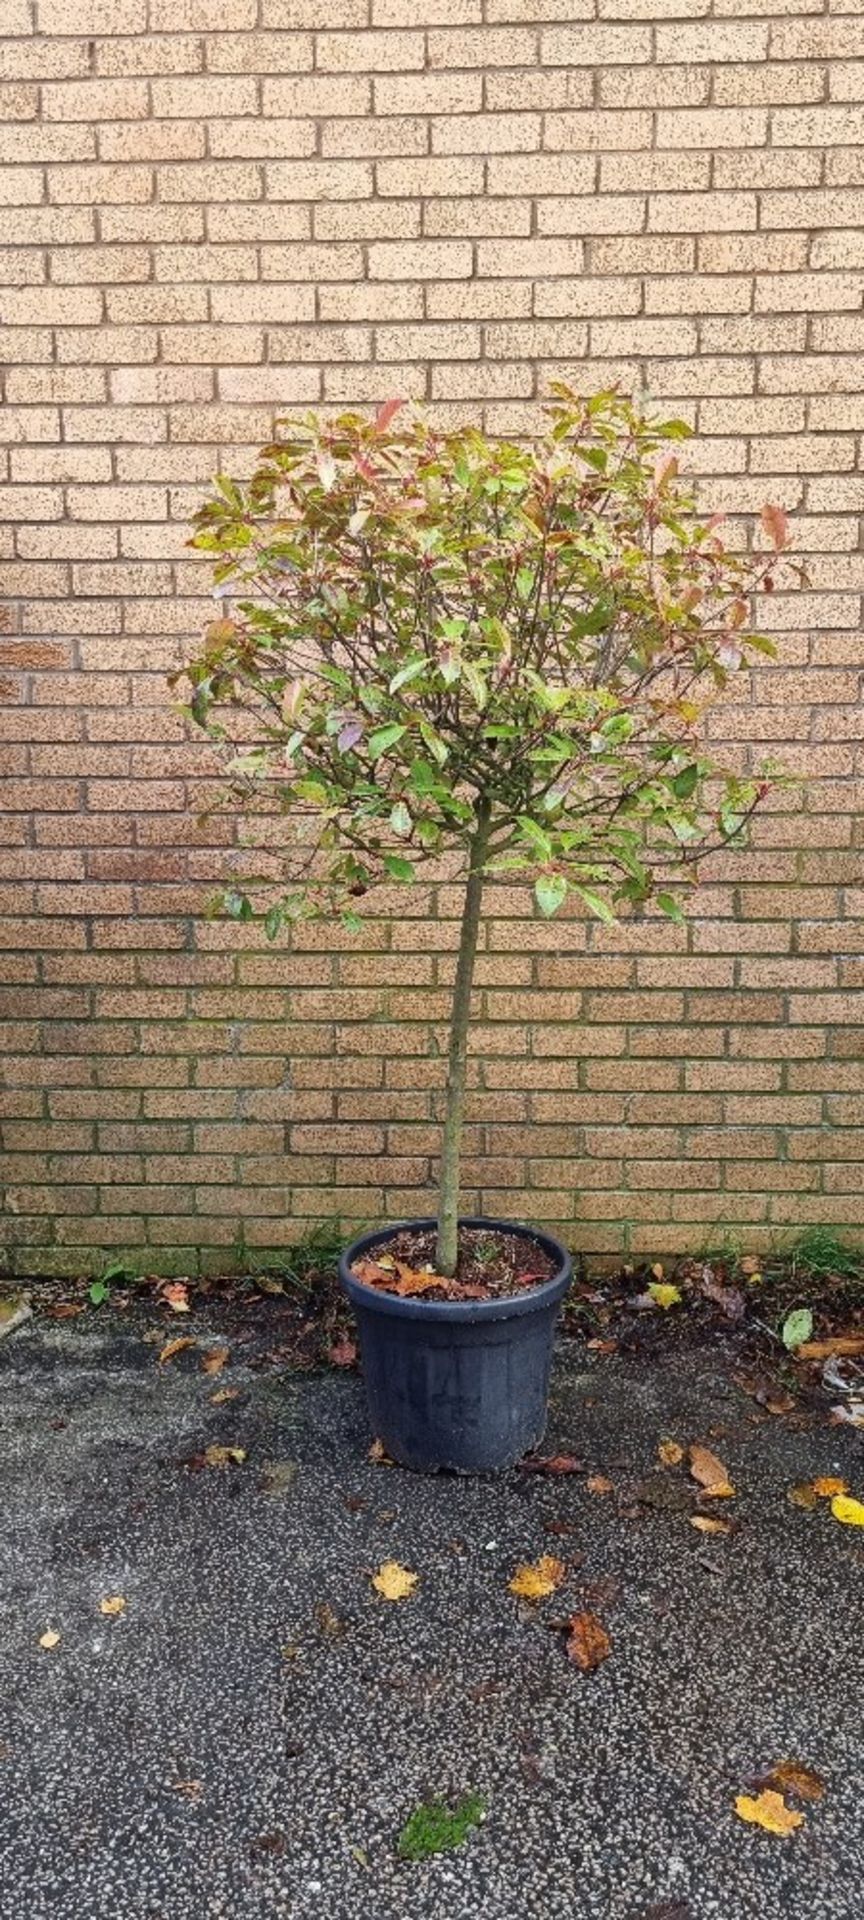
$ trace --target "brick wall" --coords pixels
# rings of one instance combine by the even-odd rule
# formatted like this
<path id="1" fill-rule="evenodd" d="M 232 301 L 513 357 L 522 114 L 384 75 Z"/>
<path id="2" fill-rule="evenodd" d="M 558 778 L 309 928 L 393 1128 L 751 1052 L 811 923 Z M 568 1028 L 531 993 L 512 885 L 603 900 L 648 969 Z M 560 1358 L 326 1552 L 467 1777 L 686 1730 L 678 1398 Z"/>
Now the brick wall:
<path id="1" fill-rule="evenodd" d="M 789 506 L 811 583 L 768 606 L 782 652 L 713 724 L 742 764 L 776 751 L 810 784 L 763 816 L 747 858 L 714 860 L 691 928 L 537 926 L 523 892 L 499 887 L 478 974 L 478 1054 L 466 1169 L 469 1203 L 555 1222 L 584 1249 L 672 1251 L 732 1230 L 753 1247 L 802 1223 L 861 1224 L 862 1122 L 861 509 L 864 504 L 864 5 L 856 0 L 421 0 L 1 0 L 0 117 L 5 393 L 0 450 L 2 1028 L 3 1240 L 18 1271 L 75 1270 L 114 1248 L 137 1248 L 152 1267 L 226 1263 L 237 1244 L 276 1248 L 325 1213 L 370 1217 L 426 1206 L 457 893 L 413 897 L 358 938 L 312 929 L 290 951 L 268 949 L 198 913 L 224 866 L 223 834 L 195 820 L 208 763 L 173 715 L 164 679 L 206 611 L 201 570 L 184 550 L 185 520 L 215 467 L 241 469 L 279 408 L 421 394 L 448 420 L 480 415 L 493 432 L 530 431 L 549 376 L 591 388 L 617 380 L 698 427 L 692 455 L 707 502 L 741 515 L 769 496 Z"/>

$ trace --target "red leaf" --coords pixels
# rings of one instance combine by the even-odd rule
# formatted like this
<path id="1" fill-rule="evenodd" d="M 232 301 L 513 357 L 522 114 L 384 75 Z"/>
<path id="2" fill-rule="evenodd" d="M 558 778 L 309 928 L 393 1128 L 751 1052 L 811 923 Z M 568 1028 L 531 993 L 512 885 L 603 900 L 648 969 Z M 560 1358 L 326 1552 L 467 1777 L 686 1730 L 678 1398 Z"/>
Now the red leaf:
<path id="1" fill-rule="evenodd" d="M 760 517 L 762 528 L 776 551 L 780 551 L 788 545 L 789 538 L 787 517 L 783 507 L 768 502 L 762 509 Z"/>
<path id="2" fill-rule="evenodd" d="M 374 421 L 374 431 L 378 434 L 382 434 L 386 431 L 392 420 L 405 403 L 402 399 L 391 399 L 383 404 L 379 410 Z"/>

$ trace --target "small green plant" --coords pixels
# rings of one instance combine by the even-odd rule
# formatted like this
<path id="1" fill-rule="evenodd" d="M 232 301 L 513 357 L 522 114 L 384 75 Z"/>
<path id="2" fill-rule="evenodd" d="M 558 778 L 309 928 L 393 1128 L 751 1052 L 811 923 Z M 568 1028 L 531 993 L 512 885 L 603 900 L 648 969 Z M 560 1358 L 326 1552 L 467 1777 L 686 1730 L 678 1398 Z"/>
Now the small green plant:
<path id="1" fill-rule="evenodd" d="M 92 1282 L 88 1290 L 88 1297 L 92 1306 L 101 1306 L 108 1298 L 113 1285 L 125 1282 L 132 1278 L 131 1271 L 122 1259 L 114 1259 L 107 1262 L 100 1273 Z"/>
<path id="2" fill-rule="evenodd" d="M 791 1251 L 791 1264 L 796 1273 L 815 1280 L 826 1278 L 853 1279 L 864 1279 L 864 1254 L 845 1245 L 831 1226 L 814 1225 L 802 1231 L 793 1244 Z"/>
<path id="3" fill-rule="evenodd" d="M 483 1821 L 486 1811 L 486 1799 L 478 1793 L 468 1793 L 452 1807 L 439 1799 L 423 1803 L 414 1810 L 400 1833 L 397 1849 L 399 1857 L 404 1860 L 419 1861 L 438 1853 L 452 1850 L 463 1844 L 471 1830 Z"/>
<path id="4" fill-rule="evenodd" d="M 303 1293 L 309 1293 L 318 1281 L 335 1274 L 340 1253 L 345 1243 L 345 1235 L 339 1221 L 327 1221 L 312 1227 L 290 1248 L 282 1254 L 263 1256 L 251 1263 L 249 1270 L 259 1284 L 268 1280 L 290 1286 Z"/>

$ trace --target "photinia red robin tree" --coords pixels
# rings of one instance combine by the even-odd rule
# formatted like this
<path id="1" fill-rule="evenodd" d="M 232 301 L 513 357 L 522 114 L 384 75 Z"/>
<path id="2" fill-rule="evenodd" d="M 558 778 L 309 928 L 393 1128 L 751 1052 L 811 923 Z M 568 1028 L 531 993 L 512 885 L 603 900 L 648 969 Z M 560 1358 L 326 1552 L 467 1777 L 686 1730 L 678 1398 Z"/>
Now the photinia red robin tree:
<path id="1" fill-rule="evenodd" d="M 267 813 L 279 863 L 260 908 L 250 883 L 226 893 L 227 910 L 243 921 L 261 912 L 270 937 L 302 916 L 356 912 L 355 900 L 381 882 L 410 886 L 425 866 L 454 851 L 462 857 L 465 887 L 451 1022 L 438 1208 L 437 1269 L 450 1276 L 456 1266 L 460 1153 L 472 984 L 486 878 L 503 874 L 531 877 L 538 913 L 551 918 L 569 902 L 605 921 L 648 902 L 677 918 L 700 853 L 742 839 L 765 785 L 725 770 L 706 749 L 699 725 L 706 706 L 736 671 L 773 646 L 748 630 L 751 591 L 767 584 L 788 534 L 780 508 L 762 510 L 765 551 L 730 551 L 716 519 L 702 520 L 680 476 L 675 444 L 688 434 L 681 422 L 650 423 L 617 393 L 584 399 L 556 386 L 546 435 L 532 446 L 494 442 L 472 427 L 440 432 L 425 416 L 391 401 L 372 419 L 353 414 L 286 423 L 245 484 L 220 476 L 195 519 L 193 546 L 211 555 L 223 608 L 188 667 L 191 716 L 223 747 L 233 802 L 247 814 Z"/>

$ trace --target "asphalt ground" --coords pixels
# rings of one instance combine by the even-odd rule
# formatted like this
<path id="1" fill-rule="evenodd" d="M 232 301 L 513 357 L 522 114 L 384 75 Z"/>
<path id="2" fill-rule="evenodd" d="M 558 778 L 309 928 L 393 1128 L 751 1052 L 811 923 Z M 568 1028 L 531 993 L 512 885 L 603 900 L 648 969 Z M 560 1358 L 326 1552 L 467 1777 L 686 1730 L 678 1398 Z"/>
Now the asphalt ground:
<path id="1" fill-rule="evenodd" d="M 771 1417 L 737 1388 L 722 1343 L 653 1360 L 597 1357 L 569 1342 L 556 1362 L 548 1449 L 577 1453 L 613 1490 L 591 1492 L 586 1474 L 423 1479 L 371 1461 L 362 1385 L 356 1373 L 299 1374 L 232 1359 L 217 1377 L 201 1373 L 201 1346 L 162 1365 L 140 1331 L 93 1316 L 74 1325 L 32 1320 L 0 1345 L 0 1915 L 10 1920 L 562 1920 L 858 1920 L 864 1899 L 862 1712 L 864 1533 L 837 1523 L 824 1499 L 811 1511 L 790 1504 L 788 1489 L 817 1475 L 839 1475 L 864 1493 L 861 1436 L 811 1416 Z M 775 1763 L 792 1758 L 822 1776 L 826 1792 L 788 1839 L 742 1823 L 734 1799 Z M 487 1817 L 458 1850 L 416 1864 L 398 1858 L 396 1838 L 417 1803 L 472 1790 L 486 1797 Z M 704 1442 L 721 1455 L 737 1493 L 712 1507 L 734 1523 L 730 1534 L 701 1534 L 690 1523 L 699 1506 L 686 1467 L 658 1466 L 661 1438 Z M 579 1673 L 554 1622 L 592 1610 L 609 1633 L 612 1652 L 594 1673 Z M 560 1590 L 531 1608 L 507 1590 L 518 1562 L 551 1553 L 568 1569 Z M 392 1604 L 375 1593 L 369 1575 L 391 1558 L 420 1575 L 412 1597 Z M 244 1460 L 208 1466 L 208 1445 L 241 1448 Z M 100 1603 L 118 1595 L 124 1609 L 105 1616 Z"/>

